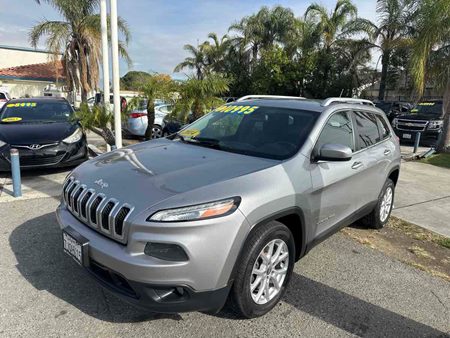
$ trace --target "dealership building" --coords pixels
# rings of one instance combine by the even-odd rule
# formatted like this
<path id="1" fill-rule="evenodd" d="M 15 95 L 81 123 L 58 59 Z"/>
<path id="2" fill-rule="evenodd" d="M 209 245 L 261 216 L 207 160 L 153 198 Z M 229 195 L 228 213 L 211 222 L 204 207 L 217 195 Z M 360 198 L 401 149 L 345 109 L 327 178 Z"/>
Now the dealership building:
<path id="1" fill-rule="evenodd" d="M 60 54 L 55 61 L 53 55 L 49 52 L 44 50 L 10 46 L 0 45 L 0 88 L 6 88 L 12 98 L 40 96 L 68 96 L 64 84 L 65 79 Z"/>

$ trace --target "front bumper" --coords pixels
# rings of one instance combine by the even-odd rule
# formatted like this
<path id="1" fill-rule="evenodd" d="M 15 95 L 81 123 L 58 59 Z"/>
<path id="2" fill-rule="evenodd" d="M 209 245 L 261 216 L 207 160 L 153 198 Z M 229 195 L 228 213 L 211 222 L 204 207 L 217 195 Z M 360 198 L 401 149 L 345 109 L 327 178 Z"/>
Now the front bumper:
<path id="1" fill-rule="evenodd" d="M 57 168 L 62 167 L 75 166 L 83 162 L 88 159 L 87 143 L 85 138 L 83 137 L 80 141 L 72 144 L 67 144 L 60 142 L 52 146 L 46 147 L 36 150 L 18 147 L 20 159 L 20 166 L 25 169 L 42 168 Z M 11 167 L 10 158 L 10 150 L 14 146 L 4 146 L 0 151 L 0 171 L 9 171 Z"/>
<path id="2" fill-rule="evenodd" d="M 70 213 L 62 202 L 56 213 L 61 228 L 78 233 L 88 241 L 88 261 L 85 268 L 101 285 L 123 299 L 139 307 L 158 312 L 217 311 L 224 305 L 229 292 L 231 274 L 241 246 L 249 230 L 248 222 L 238 209 L 231 215 L 220 218 L 202 221 L 189 225 L 183 224 L 179 226 L 150 223 L 143 225 L 133 225 L 129 228 L 128 241 L 126 245 L 114 241 L 82 223 Z M 189 257 L 188 261 L 178 262 L 168 261 L 148 256 L 143 252 L 147 242 L 177 244 L 183 248 Z"/>
<path id="3" fill-rule="evenodd" d="M 412 142 L 410 143 L 414 143 L 416 138 L 417 132 L 417 131 L 402 130 L 395 128 L 394 129 L 395 134 L 399 137 L 400 141 L 407 143 Z M 421 135 L 420 137 L 421 141 L 421 142 L 426 141 L 436 142 L 439 138 L 442 131 L 438 129 L 439 130 L 430 130 L 420 131 Z"/>

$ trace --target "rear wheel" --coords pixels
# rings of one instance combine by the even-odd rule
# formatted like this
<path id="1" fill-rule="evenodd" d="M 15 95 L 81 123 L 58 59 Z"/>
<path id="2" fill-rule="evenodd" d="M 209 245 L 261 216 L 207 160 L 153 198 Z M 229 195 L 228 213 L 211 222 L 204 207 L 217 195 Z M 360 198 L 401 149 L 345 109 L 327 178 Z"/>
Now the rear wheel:
<path id="1" fill-rule="evenodd" d="M 238 262 L 238 268 L 236 272 L 236 276 L 230 296 L 231 303 L 237 313 L 241 316 L 247 318 L 251 318 L 261 316 L 270 311 L 279 301 L 283 295 L 292 273 L 295 259 L 295 244 L 292 234 L 288 228 L 280 222 L 272 221 L 262 226 L 252 233 L 246 242 L 244 250 Z"/>
<path id="2" fill-rule="evenodd" d="M 395 186 L 393 181 L 388 178 L 381 192 L 376 206 L 373 211 L 362 219 L 366 226 L 374 228 L 379 229 L 383 228 L 388 221 L 393 207 L 394 195 Z"/>
<path id="3" fill-rule="evenodd" d="M 157 125 L 153 125 L 152 132 L 152 139 L 161 138 L 163 135 L 163 131 L 161 127 L 162 126 Z"/>

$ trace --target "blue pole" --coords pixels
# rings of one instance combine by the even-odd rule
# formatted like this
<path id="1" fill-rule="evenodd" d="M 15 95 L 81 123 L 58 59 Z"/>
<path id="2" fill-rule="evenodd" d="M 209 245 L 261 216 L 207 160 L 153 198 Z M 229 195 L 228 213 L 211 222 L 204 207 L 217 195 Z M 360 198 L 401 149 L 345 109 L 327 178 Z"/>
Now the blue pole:
<path id="1" fill-rule="evenodd" d="M 414 146 L 414 152 L 413 150 L 414 155 L 416 153 L 420 143 L 421 133 L 422 132 L 417 132 L 416 134 Z"/>
<path id="2" fill-rule="evenodd" d="M 22 196 L 21 187 L 21 180 L 20 165 L 19 154 L 18 150 L 14 148 L 10 150 L 11 166 L 12 179 L 13 183 L 13 193 L 14 197 L 20 197 Z"/>

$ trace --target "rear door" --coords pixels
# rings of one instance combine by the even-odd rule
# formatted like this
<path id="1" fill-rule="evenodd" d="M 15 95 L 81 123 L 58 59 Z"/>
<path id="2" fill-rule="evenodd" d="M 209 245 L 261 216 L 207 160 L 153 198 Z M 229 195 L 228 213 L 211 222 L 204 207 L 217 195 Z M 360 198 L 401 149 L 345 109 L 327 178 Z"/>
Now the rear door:
<path id="1" fill-rule="evenodd" d="M 324 235 L 342 222 L 346 222 L 353 214 L 356 210 L 355 205 L 363 192 L 366 184 L 364 175 L 365 165 L 364 154 L 361 152 L 354 154 L 351 160 L 342 162 L 336 161 L 326 161 L 312 162 L 310 168 L 312 183 L 312 216 L 316 226 L 316 236 Z M 354 151 L 356 150 L 355 129 L 351 111 L 337 111 L 330 116 L 322 130 L 314 148 L 314 152 L 318 151 L 322 145 L 330 143 L 346 145 Z"/>
<path id="2" fill-rule="evenodd" d="M 357 142 L 357 151 L 361 154 L 365 165 L 364 170 L 365 181 L 364 190 L 357 201 L 358 209 L 368 205 L 377 200 L 386 179 L 388 167 L 394 153 L 394 146 L 392 142 L 389 142 L 390 136 L 390 130 L 384 118 L 372 112 L 361 110 L 354 112 L 354 119 L 356 128 Z"/>

